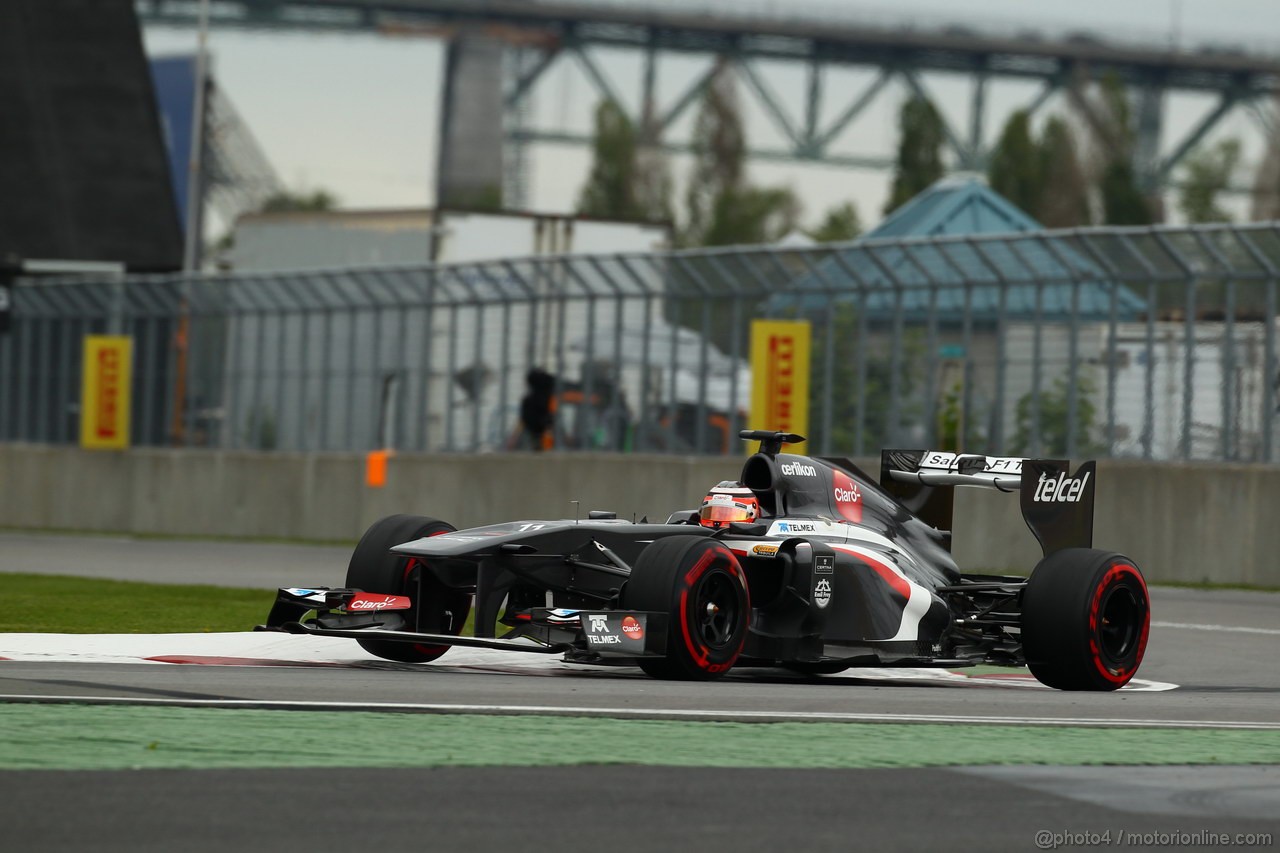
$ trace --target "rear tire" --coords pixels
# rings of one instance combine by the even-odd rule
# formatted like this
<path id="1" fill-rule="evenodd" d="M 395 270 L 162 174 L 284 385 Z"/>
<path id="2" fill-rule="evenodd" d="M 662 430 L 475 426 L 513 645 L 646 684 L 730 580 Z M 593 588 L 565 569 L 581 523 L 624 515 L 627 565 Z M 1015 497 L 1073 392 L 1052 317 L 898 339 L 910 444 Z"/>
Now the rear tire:
<path id="1" fill-rule="evenodd" d="M 1149 597 L 1144 578 L 1134 563 L 1123 555 L 1090 549 L 1065 549 L 1047 556 L 1035 569 L 1022 594 L 1022 641 L 1027 664 L 1035 678 L 1048 686 L 1064 690 L 1110 691 L 1120 688 L 1135 675 L 1145 652 L 1150 623 Z"/>
<path id="2" fill-rule="evenodd" d="M 736 663 L 745 642 L 750 614 L 749 596 L 744 573 L 733 554 L 723 544 L 705 537 L 678 535 L 658 540 L 644 549 L 635 565 L 622 596 L 623 609 L 669 613 L 665 658 L 642 658 L 638 665 L 649 675 L 663 679 L 704 680 L 720 677 Z"/>
<path id="3" fill-rule="evenodd" d="M 459 634 L 471 607 L 471 594 L 449 589 L 415 559 L 392 553 L 392 547 L 421 538 L 451 532 L 457 529 L 445 522 L 421 516 L 392 515 L 375 522 L 364 534 L 352 554 L 346 577 L 346 586 L 368 592 L 410 596 L 414 608 L 404 612 L 409 624 L 426 633 Z M 372 654 L 388 660 L 410 663 L 430 662 L 443 655 L 450 647 L 359 638 L 358 644 Z"/>

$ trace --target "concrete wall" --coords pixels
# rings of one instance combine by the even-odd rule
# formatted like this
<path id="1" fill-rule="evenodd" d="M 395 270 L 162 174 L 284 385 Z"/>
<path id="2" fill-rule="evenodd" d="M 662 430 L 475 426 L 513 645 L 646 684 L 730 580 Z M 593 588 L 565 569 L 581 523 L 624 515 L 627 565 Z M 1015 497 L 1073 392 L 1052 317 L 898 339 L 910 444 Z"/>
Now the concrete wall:
<path id="1" fill-rule="evenodd" d="M 1276 521 L 1280 498 L 1280 467 L 1199 463 L 1151 463 L 1103 460 L 1099 464 L 1094 541 L 1096 547 L 1122 552 L 1136 561 L 1149 579 L 1167 582 L 1204 582 L 1280 587 L 1280 525 Z M 1021 518 L 1016 496 L 966 488 L 957 500 L 954 550 L 961 565 L 1024 572 L 1040 557 L 1038 548 Z"/>
<path id="2" fill-rule="evenodd" d="M 741 460 L 666 456 L 529 454 L 439 455 L 399 455 L 389 460 L 387 485 L 380 489 L 365 488 L 363 455 L 140 449 L 118 453 L 36 445 L 0 445 L 0 526 L 123 532 L 353 541 L 375 519 L 396 512 L 430 515 L 464 527 L 520 518 L 562 518 L 574 516 L 576 500 L 583 518 L 592 509 L 614 510 L 622 518 L 647 516 L 662 521 L 675 509 L 697 507 L 710 484 L 737 476 Z"/>
<path id="3" fill-rule="evenodd" d="M 625 455 L 500 454 L 423 456 L 403 455 L 390 459 L 386 488 L 365 488 L 363 458 L 353 454 L 299 454 L 141 449 L 115 454 L 39 445 L 0 445 L 0 527 L 352 541 L 375 519 L 398 511 L 440 517 L 462 527 L 513 519 L 573 517 L 576 499 L 582 516 L 594 508 L 663 521 L 672 510 L 696 506 L 709 485 L 738 473 L 739 459 Z M 1094 544 L 1133 557 L 1153 581 L 1208 582 L 1280 587 L 1280 526 L 1275 520 L 1280 501 L 1280 467 L 1122 462 L 1100 463 Z M 963 568 L 1029 572 L 1040 554 L 1019 513 L 1016 496 L 965 488 L 957 498 L 955 552 Z M 878 471 L 878 462 L 862 460 L 867 471 Z"/>

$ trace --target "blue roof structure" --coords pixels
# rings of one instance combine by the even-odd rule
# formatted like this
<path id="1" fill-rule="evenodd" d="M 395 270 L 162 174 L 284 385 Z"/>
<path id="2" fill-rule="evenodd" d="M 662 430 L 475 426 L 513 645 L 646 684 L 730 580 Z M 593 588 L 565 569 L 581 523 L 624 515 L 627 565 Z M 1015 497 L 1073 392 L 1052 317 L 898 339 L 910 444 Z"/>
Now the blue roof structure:
<path id="1" fill-rule="evenodd" d="M 886 319 L 901 310 L 907 320 L 922 320 L 932 312 L 941 323 L 960 321 L 967 301 L 973 323 L 995 323 L 1000 317 L 1056 319 L 1074 315 L 1081 320 L 1104 320 L 1115 314 L 1120 321 L 1133 319 L 1147 307 L 1144 301 L 1109 275 L 1070 234 L 1052 232 L 990 188 L 980 176 L 964 175 L 943 178 L 894 212 L 876 228 L 848 247 L 836 249 L 768 301 L 771 312 L 823 310 L 831 299 L 863 303 L 869 318 Z"/>
<path id="2" fill-rule="evenodd" d="M 943 178 L 898 208 L 874 229 L 863 236 L 864 240 L 892 238 L 1022 232 L 1044 229 L 1042 225 L 988 186 L 982 178 L 972 175 L 957 175 Z"/>

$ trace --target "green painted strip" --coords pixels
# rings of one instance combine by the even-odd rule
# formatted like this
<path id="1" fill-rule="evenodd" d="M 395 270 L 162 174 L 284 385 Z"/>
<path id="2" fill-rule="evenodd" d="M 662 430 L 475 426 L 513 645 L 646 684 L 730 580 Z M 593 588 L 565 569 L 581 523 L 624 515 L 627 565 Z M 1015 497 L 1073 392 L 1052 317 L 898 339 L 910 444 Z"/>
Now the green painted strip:
<path id="1" fill-rule="evenodd" d="M 1280 764 L 1280 731 L 1103 729 L 915 724 L 837 723 L 729 723 L 522 716 L 438 715 L 61 705 L 56 706 L 0 704 L 0 769 L 256 768 L 267 767 L 394 767 L 610 764 L 741 767 L 852 768 L 998 764 Z"/>

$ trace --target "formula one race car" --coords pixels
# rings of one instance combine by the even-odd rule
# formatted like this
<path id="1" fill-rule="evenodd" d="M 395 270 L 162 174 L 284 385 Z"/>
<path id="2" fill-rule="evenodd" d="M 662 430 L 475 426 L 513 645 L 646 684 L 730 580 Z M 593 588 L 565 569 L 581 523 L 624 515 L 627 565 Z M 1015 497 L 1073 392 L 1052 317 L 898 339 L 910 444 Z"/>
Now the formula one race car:
<path id="1" fill-rule="evenodd" d="M 697 510 L 677 512 L 663 524 L 617 520 L 612 513 L 592 512 L 587 520 L 519 521 L 458 531 L 442 521 L 399 514 L 383 519 L 368 529 L 352 555 L 344 589 L 282 589 L 263 629 L 352 638 L 374 655 L 400 662 L 431 662 L 455 645 L 555 653 L 572 662 L 633 664 L 660 678 L 708 679 L 743 666 L 781 667 L 812 674 L 835 673 L 854 666 L 959 667 L 977 664 L 1026 665 L 1042 683 L 1065 690 L 1115 690 L 1131 680 L 1143 657 L 1151 618 L 1144 576 L 1130 559 L 1092 548 L 1095 463 L 1071 473 L 1067 462 L 919 451 L 884 451 L 879 484 L 848 460 L 780 453 L 802 436 L 747 430 L 741 438 L 762 442 L 736 481 L 719 484 Z M 1019 494 L 1023 516 L 1045 553 L 1028 578 L 960 573 L 949 549 L 954 487 L 979 486 Z M 459 635 L 474 607 L 473 636 Z"/>

